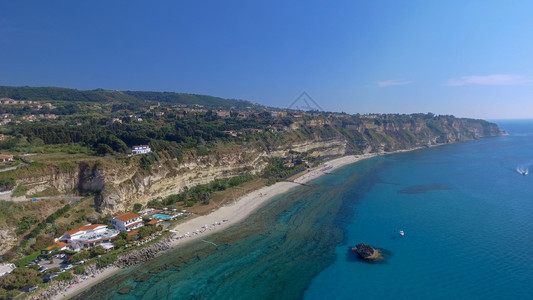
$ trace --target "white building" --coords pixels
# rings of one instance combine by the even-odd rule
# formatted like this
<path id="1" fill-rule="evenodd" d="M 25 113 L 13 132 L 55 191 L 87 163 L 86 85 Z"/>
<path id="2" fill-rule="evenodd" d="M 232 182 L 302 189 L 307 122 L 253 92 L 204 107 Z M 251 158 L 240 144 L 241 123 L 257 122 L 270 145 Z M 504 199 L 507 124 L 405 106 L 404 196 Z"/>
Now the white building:
<path id="1" fill-rule="evenodd" d="M 6 264 L 0 264 L 0 277 L 8 274 L 12 272 L 16 267 L 14 264 L 8 263 L 4 263 Z"/>
<path id="2" fill-rule="evenodd" d="M 71 230 L 65 233 L 59 240 L 66 243 L 70 241 L 76 241 L 80 243 L 85 247 L 91 247 L 101 243 L 108 243 L 113 242 L 116 237 L 118 236 L 119 232 L 118 230 L 112 229 L 107 228 L 107 225 L 101 224 L 90 224 L 82 227 Z"/>
<path id="3" fill-rule="evenodd" d="M 143 154 L 151 152 L 151 150 L 149 146 L 147 145 L 134 145 L 131 150 L 133 155 L 138 154 Z"/>
<path id="4" fill-rule="evenodd" d="M 120 215 L 110 219 L 110 221 L 112 225 L 116 230 L 125 231 L 130 231 L 138 228 L 143 226 L 144 224 L 142 219 L 138 214 L 131 212 L 121 215 Z"/>

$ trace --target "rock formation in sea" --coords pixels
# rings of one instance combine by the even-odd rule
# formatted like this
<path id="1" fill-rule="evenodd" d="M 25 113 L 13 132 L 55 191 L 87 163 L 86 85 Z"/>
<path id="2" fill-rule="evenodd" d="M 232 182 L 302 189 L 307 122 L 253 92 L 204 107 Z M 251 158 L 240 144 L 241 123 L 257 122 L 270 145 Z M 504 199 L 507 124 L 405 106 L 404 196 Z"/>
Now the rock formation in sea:
<path id="1" fill-rule="evenodd" d="M 377 260 L 382 259 L 382 256 L 379 250 L 372 247 L 372 246 L 362 243 L 361 243 L 356 245 L 356 246 L 352 248 L 353 251 L 362 258 L 366 260 Z"/>

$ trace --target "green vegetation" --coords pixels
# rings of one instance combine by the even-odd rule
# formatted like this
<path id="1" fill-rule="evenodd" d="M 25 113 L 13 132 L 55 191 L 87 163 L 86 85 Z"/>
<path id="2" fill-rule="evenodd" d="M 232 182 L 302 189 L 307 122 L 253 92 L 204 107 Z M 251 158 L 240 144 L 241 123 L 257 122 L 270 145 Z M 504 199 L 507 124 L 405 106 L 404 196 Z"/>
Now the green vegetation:
<path id="1" fill-rule="evenodd" d="M 7 191 L 13 189 L 15 186 L 15 180 L 12 178 L 3 178 L 5 179 L 0 179 L 0 192 Z"/>
<path id="2" fill-rule="evenodd" d="M 16 231 L 17 234 L 22 234 L 29 230 L 32 226 L 38 222 L 39 220 L 37 217 L 33 216 L 24 216 L 20 222 L 19 221 L 18 227 Z"/>
<path id="3" fill-rule="evenodd" d="M 189 207 L 200 204 L 197 209 L 211 209 L 212 205 L 234 196 L 238 186 L 271 183 L 286 179 L 305 168 L 308 163 L 323 159 L 315 153 L 327 153 L 328 147 L 311 149 L 311 154 L 289 151 L 288 157 L 270 159 L 262 175 L 251 175 L 250 163 L 257 153 L 273 153 L 306 143 L 335 141 L 347 144 L 346 152 L 357 154 L 369 151 L 389 151 L 425 146 L 435 141 L 445 143 L 500 133 L 497 126 L 486 122 L 431 114 L 394 115 L 390 114 L 360 115 L 349 115 L 341 113 L 281 111 L 243 101 L 191 94 L 101 90 L 85 91 L 57 88 L 0 87 L 0 96 L 20 100 L 39 101 L 29 104 L 20 102 L 0 105 L 13 121 L 0 128 L 6 139 L 0 142 L 0 152 L 15 155 L 15 162 L 0 165 L 4 172 L 0 172 L 0 191 L 13 190 L 13 196 L 24 196 L 32 186 L 26 178 L 51 175 L 77 176 L 79 183 L 69 191 L 87 196 L 72 207 L 66 201 L 46 200 L 33 203 L 0 201 L 0 226 L 18 235 L 18 244 L 2 258 L 8 260 L 26 255 L 30 255 L 16 262 L 21 267 L 36 257 L 40 250 L 51 245 L 54 238 L 75 227 L 91 222 L 107 224 L 109 217 L 95 211 L 104 200 L 102 174 L 113 178 L 125 169 L 136 174 L 131 181 L 159 171 L 161 166 L 168 167 L 169 176 L 178 176 L 184 170 L 178 167 L 182 161 L 209 161 L 215 165 L 223 164 L 227 154 L 240 153 L 238 162 L 244 165 L 236 171 L 243 175 L 218 180 L 186 189 L 181 193 L 152 201 L 147 205 L 154 208 L 172 207 Z M 114 243 L 116 250 L 108 254 L 100 247 L 75 254 L 70 261 L 95 260 L 100 267 L 114 262 L 116 258 L 133 239 L 122 232 Z M 30 196 L 39 197 L 58 195 L 67 192 L 51 186 Z M 133 145 L 149 145 L 153 152 L 134 156 L 128 155 Z M 139 237 L 146 238 L 161 228 L 145 226 L 139 230 Z M 0 286 L 0 298 L 10 293 L 13 285 Z M 132 209 L 137 212 L 143 209 L 143 205 L 135 204 Z M 76 268 L 77 274 L 84 271 L 82 266 Z M 17 170 L 4 170 L 17 165 Z M 262 165 L 265 161 L 261 157 L 258 163 Z M 61 276 L 65 281 L 70 274 Z M 11 275 L 10 281 L 19 280 Z"/>
<path id="4" fill-rule="evenodd" d="M 37 251 L 20 259 L 13 262 L 17 267 L 22 267 L 34 260 L 38 258 L 41 254 L 41 251 Z"/>
<path id="5" fill-rule="evenodd" d="M 138 203 L 136 203 L 135 205 L 134 203 L 133 211 L 137 213 L 137 212 L 141 211 L 143 207 L 142 204 Z"/>
<path id="6" fill-rule="evenodd" d="M 24 196 L 26 193 L 28 189 L 27 188 L 24 184 L 20 184 L 16 186 L 16 187 L 12 193 L 13 196 L 15 197 Z"/>
<path id="7" fill-rule="evenodd" d="M 117 254 L 113 252 L 110 252 L 96 259 L 97 265 L 102 268 L 110 265 L 114 263 L 117 259 Z"/>
<path id="8" fill-rule="evenodd" d="M 73 263 L 78 262 L 83 260 L 87 260 L 90 256 L 90 255 L 89 251 L 85 250 L 82 251 L 75 254 L 70 258 L 69 262 Z"/>
<path id="9" fill-rule="evenodd" d="M 0 298 L 4 298 L 7 296 L 19 295 L 19 291 L 18 290 L 25 286 L 34 286 L 42 283 L 42 279 L 38 271 L 30 268 L 19 267 L 14 269 L 12 273 L 0 277 Z M 16 290 L 16 293 L 12 292 Z"/>
<path id="10" fill-rule="evenodd" d="M 159 102 L 177 104 L 202 105 L 207 107 L 224 108 L 228 108 L 232 107 L 243 108 L 255 105 L 247 101 L 222 99 L 222 98 L 202 95 L 168 92 L 117 91 L 112 91 L 100 89 L 83 91 L 74 89 L 51 87 L 30 87 L 26 86 L 22 87 L 0 86 L 0 98 L 5 97 L 17 100 L 65 101 L 71 105 L 64 108 L 66 110 L 75 110 L 77 105 L 73 104 L 77 102 L 113 103 L 113 109 L 120 109 L 129 108 L 132 106 L 144 104 L 147 100 L 155 103 Z"/>
<path id="11" fill-rule="evenodd" d="M 283 161 L 281 158 L 272 158 L 269 163 L 266 167 L 263 173 L 266 178 L 272 178 L 276 181 L 278 181 L 297 173 L 305 168 L 305 167 L 300 160 L 294 163 L 292 162 Z M 287 167 L 283 165 L 287 163 L 292 163 L 295 165 L 292 167 Z"/>
<path id="12" fill-rule="evenodd" d="M 255 178 L 255 176 L 248 174 L 222 179 L 217 179 L 210 183 L 195 186 L 191 188 L 187 188 L 181 193 L 169 196 L 162 200 L 153 200 L 148 203 L 148 207 L 161 208 L 171 206 L 177 203 L 181 203 L 186 206 L 190 207 L 199 202 L 205 205 L 209 204 L 212 198 L 212 194 L 217 191 L 221 191 L 231 187 L 234 187 L 251 180 Z"/>
<path id="13" fill-rule="evenodd" d="M 73 269 L 74 274 L 80 275 L 85 274 L 85 266 L 81 265 L 77 265 L 79 266 L 75 266 Z"/>

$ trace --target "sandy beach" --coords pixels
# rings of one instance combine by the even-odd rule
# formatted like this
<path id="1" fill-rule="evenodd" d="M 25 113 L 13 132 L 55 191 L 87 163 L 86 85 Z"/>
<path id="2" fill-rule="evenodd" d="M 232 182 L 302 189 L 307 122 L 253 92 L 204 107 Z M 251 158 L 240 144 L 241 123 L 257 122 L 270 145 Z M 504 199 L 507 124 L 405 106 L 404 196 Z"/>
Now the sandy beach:
<path id="1" fill-rule="evenodd" d="M 279 182 L 273 185 L 264 187 L 249 193 L 241 197 L 231 204 L 226 205 L 207 215 L 198 216 L 177 225 L 169 229 L 173 234 L 171 245 L 172 248 L 200 239 L 205 242 L 209 242 L 206 238 L 211 234 L 225 229 L 243 220 L 266 202 L 271 199 L 286 192 L 295 187 L 308 182 L 343 166 L 378 155 L 379 154 L 366 154 L 362 155 L 355 155 L 345 156 L 328 161 L 315 168 L 308 169 L 292 182 Z M 67 299 L 112 275 L 121 269 L 116 267 L 112 267 L 71 287 L 66 291 L 56 296 L 54 299 Z"/>

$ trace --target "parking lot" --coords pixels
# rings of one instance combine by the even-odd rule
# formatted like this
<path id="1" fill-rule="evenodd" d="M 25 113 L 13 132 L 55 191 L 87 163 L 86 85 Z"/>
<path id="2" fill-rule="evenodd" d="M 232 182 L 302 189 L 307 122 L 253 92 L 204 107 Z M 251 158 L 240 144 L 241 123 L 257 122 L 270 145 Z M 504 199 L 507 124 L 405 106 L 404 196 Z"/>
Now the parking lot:
<path id="1" fill-rule="evenodd" d="M 66 260 L 68 256 L 61 254 L 63 255 L 56 255 L 48 259 L 35 260 L 29 264 L 27 265 L 38 264 L 39 268 L 39 272 L 43 273 L 54 268 L 66 269 L 70 269 L 72 266 L 71 267 L 67 267 Z"/>

